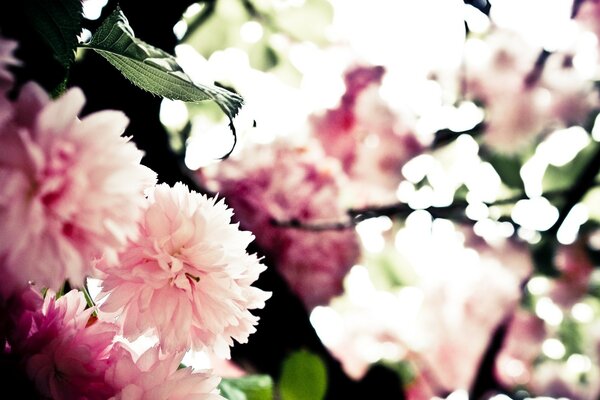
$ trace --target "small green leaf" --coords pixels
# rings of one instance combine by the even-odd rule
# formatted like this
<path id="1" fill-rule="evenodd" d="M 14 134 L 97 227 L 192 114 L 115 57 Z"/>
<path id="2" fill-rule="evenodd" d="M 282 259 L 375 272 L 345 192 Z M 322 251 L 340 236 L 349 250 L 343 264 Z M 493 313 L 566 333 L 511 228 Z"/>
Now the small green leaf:
<path id="1" fill-rule="evenodd" d="M 571 187 L 576 180 L 578 176 L 582 174 L 585 169 L 598 150 L 598 146 L 600 146 L 597 142 L 592 141 L 592 142 L 578 153 L 572 161 L 562 166 L 558 167 L 550 164 L 547 168 L 543 178 L 543 185 L 544 191 L 567 189 Z"/>
<path id="2" fill-rule="evenodd" d="M 223 379 L 220 384 L 221 394 L 223 396 L 229 400 L 273 400 L 273 382 L 270 376 L 266 375 L 250 375 L 244 377 L 232 379 Z"/>
<path id="3" fill-rule="evenodd" d="M 113 13 L 106 18 L 94 34 L 90 42 L 80 46 L 93 49 L 107 60 L 135 85 L 146 91 L 165 98 L 190 102 L 198 102 L 206 100 L 213 100 L 227 116 L 230 122 L 229 126 L 236 140 L 236 135 L 233 119 L 243 104 L 243 100 L 239 95 L 218 86 L 193 83 L 176 61 L 175 57 L 160 49 L 152 46 L 135 37 L 134 33 L 122 11 L 117 7 Z"/>
<path id="4" fill-rule="evenodd" d="M 228 383 L 223 380 L 219 386 L 221 396 L 228 400 L 248 400 L 244 392 L 237 388 L 228 384 Z"/>
<path id="5" fill-rule="evenodd" d="M 78 42 L 77 37 L 81 31 L 82 11 L 82 4 L 81 0 L 27 0 L 25 4 L 26 11 L 35 29 L 52 50 L 56 59 L 67 69 L 68 69 L 75 59 L 75 52 Z"/>
<path id="6" fill-rule="evenodd" d="M 583 333 L 580 325 L 572 318 L 566 317 L 558 327 L 558 337 L 564 345 L 566 349 L 566 357 L 571 354 L 584 352 L 584 342 Z"/>
<path id="7" fill-rule="evenodd" d="M 299 351 L 292 354 L 284 361 L 282 374 L 279 384 L 279 389 L 282 400 L 322 400 L 325 396 L 327 388 L 327 373 L 325 365 L 318 356 L 307 351 Z"/>

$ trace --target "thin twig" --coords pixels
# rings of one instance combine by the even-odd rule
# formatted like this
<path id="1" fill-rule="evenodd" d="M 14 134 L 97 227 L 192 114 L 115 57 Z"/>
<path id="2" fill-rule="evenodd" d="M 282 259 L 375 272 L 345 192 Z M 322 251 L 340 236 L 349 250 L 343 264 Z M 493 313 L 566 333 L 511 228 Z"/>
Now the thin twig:
<path id="1" fill-rule="evenodd" d="M 484 132 L 485 128 L 485 123 L 481 122 L 470 129 L 462 131 L 454 131 L 446 128 L 435 132 L 433 142 L 430 147 L 432 151 L 451 143 L 455 140 L 462 135 L 469 135 L 475 137 L 479 136 Z"/>
<path id="2" fill-rule="evenodd" d="M 313 220 L 309 222 L 304 222 L 298 219 L 293 219 L 286 221 L 271 219 L 271 224 L 278 227 L 306 230 L 319 232 L 320 231 L 343 230 L 354 228 L 360 222 L 373 218 L 384 216 L 395 218 L 405 218 L 414 211 L 419 210 L 410 207 L 407 203 L 399 203 L 390 204 L 390 205 L 348 209 L 346 212 L 348 218 L 344 220 Z M 433 218 L 439 218 L 450 219 L 455 221 L 472 223 L 476 222 L 466 217 L 464 211 L 470 203 L 464 199 L 460 199 L 447 206 L 438 207 L 432 206 L 421 209 L 430 213 Z M 525 200 L 530 198 L 524 193 L 520 193 L 514 196 L 496 200 L 492 202 L 485 203 L 488 207 L 507 205 L 513 204 L 521 200 Z M 573 188 L 567 189 L 559 189 L 545 192 L 541 196 L 548 199 L 572 195 Z M 600 184 L 600 182 L 593 181 L 592 186 Z"/>
<path id="3" fill-rule="evenodd" d="M 524 83 L 525 88 L 531 88 L 538 82 L 541 77 L 547 60 L 552 53 L 544 49 L 543 49 L 538 56 L 531 71 L 525 76 Z"/>
<path id="4" fill-rule="evenodd" d="M 84 284 L 81 289 L 81 290 L 83 293 L 87 304 L 89 308 L 95 307 L 96 306 L 94 301 L 93 300 L 89 291 L 87 288 L 87 284 Z"/>

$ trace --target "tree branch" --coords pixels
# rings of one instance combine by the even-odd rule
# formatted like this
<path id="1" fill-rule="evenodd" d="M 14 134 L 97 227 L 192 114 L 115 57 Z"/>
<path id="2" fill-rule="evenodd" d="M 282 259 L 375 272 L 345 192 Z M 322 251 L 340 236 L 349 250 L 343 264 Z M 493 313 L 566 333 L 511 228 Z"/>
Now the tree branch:
<path id="1" fill-rule="evenodd" d="M 276 227 L 299 229 L 311 231 L 319 231 L 342 230 L 354 228 L 357 224 L 368 219 L 384 216 L 392 218 L 405 218 L 411 213 L 419 209 L 412 208 L 407 204 L 401 202 L 382 206 L 373 206 L 361 208 L 351 208 L 346 211 L 348 219 L 340 221 L 316 221 L 304 222 L 297 219 L 293 219 L 286 221 L 282 221 L 272 218 L 271 223 Z M 435 218 L 443 218 L 461 222 L 465 222 L 472 223 L 476 222 L 466 217 L 464 211 L 470 203 L 464 199 L 460 199 L 447 206 L 438 207 L 432 206 L 421 209 L 428 212 Z M 488 206 L 497 206 L 513 204 L 521 200 L 530 199 L 524 192 L 515 196 L 497 200 L 493 202 L 485 203 Z M 544 193 L 541 196 L 550 199 L 570 195 L 574 188 L 549 191 Z M 594 179 L 592 183 L 592 187 L 598 184 Z"/>

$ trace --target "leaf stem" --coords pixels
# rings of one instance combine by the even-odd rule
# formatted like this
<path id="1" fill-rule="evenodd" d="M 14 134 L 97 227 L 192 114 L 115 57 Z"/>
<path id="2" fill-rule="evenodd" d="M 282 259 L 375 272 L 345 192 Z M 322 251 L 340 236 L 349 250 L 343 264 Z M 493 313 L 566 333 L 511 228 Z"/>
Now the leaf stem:
<path id="1" fill-rule="evenodd" d="M 97 306 L 96 305 L 87 287 L 87 283 L 84 283 L 81 288 L 82 293 L 83 292 L 88 308 L 92 308 Z M 96 313 L 97 312 L 94 312 L 94 316 Z"/>

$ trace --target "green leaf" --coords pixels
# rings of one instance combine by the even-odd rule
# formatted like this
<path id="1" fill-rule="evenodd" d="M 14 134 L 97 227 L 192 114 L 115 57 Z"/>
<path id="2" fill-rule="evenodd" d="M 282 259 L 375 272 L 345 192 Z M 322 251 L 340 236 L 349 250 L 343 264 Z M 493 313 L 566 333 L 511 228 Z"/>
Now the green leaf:
<path id="1" fill-rule="evenodd" d="M 547 168 L 543 178 L 543 185 L 544 191 L 560 190 L 570 188 L 580 174 L 582 173 L 596 153 L 600 144 L 593 141 L 590 144 L 580 151 L 572 161 L 562 166 L 558 167 L 550 164 Z"/>
<path id="2" fill-rule="evenodd" d="M 282 373 L 279 385 L 281 400 L 320 400 L 324 398 L 327 390 L 327 373 L 325 365 L 321 359 L 316 355 L 307 351 L 299 351 L 292 354 L 284 361 Z"/>
<path id="3" fill-rule="evenodd" d="M 82 13 L 82 4 L 81 0 L 27 0 L 25 3 L 25 9 L 35 29 L 52 50 L 56 59 L 68 70 L 75 58 L 75 52 L 78 42 L 78 36 L 81 31 Z"/>
<path id="4" fill-rule="evenodd" d="M 228 400 L 247 400 L 247 398 L 243 391 L 235 387 L 228 384 L 223 380 L 219 386 L 221 396 Z"/>
<path id="5" fill-rule="evenodd" d="M 273 382 L 270 376 L 266 375 L 250 375 L 244 377 L 232 379 L 223 379 L 220 384 L 221 394 L 229 400 L 273 400 Z"/>
<path id="6" fill-rule="evenodd" d="M 490 163 L 496 171 L 505 185 L 511 188 L 522 190 L 524 190 L 524 185 L 520 173 L 523 163 L 521 159 L 518 155 L 508 155 L 486 151 L 481 151 L 480 154 L 484 160 Z"/>
<path id="7" fill-rule="evenodd" d="M 106 18 L 94 34 L 90 42 L 80 46 L 93 49 L 107 60 L 135 85 L 146 91 L 165 98 L 190 102 L 198 102 L 206 100 L 213 100 L 227 116 L 230 122 L 229 126 L 234 136 L 237 141 L 233 119 L 243 104 L 243 100 L 239 95 L 218 86 L 193 83 L 176 61 L 175 57 L 160 49 L 152 46 L 135 37 L 134 33 L 122 11 L 117 7 L 113 13 Z"/>
<path id="8" fill-rule="evenodd" d="M 567 317 L 561 323 L 558 328 L 558 337 L 564 345 L 566 349 L 566 356 L 575 353 L 584 353 L 584 349 L 583 347 L 584 343 L 583 334 L 581 327 L 573 318 Z"/>

